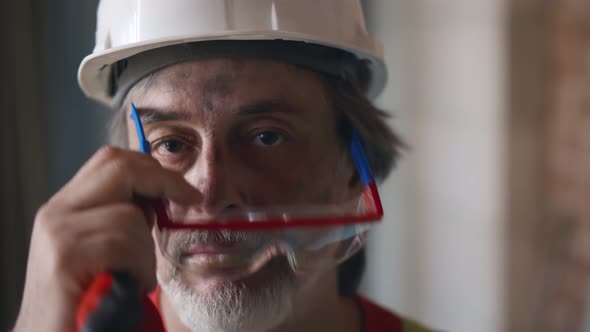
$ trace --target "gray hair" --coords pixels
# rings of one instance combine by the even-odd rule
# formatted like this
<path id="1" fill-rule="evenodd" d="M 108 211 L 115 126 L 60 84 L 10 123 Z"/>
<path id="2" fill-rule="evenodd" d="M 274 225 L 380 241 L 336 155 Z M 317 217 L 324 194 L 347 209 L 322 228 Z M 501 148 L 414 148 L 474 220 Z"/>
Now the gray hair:
<path id="1" fill-rule="evenodd" d="M 398 160 L 401 152 L 405 145 L 401 139 L 387 123 L 388 114 L 374 105 L 361 91 L 358 87 L 346 80 L 328 77 L 325 84 L 328 95 L 328 99 L 337 113 L 340 136 L 345 146 L 349 146 L 353 130 L 357 133 L 363 146 L 369 165 L 374 175 L 378 180 L 383 181 L 389 174 Z"/>
<path id="2" fill-rule="evenodd" d="M 126 117 L 127 111 L 130 107 L 131 101 L 138 97 L 148 89 L 158 72 L 158 71 L 149 74 L 137 82 L 129 91 L 124 98 L 120 106 L 113 106 L 115 112 L 112 117 L 108 129 L 108 141 L 111 145 L 123 148 L 128 148 L 128 131 Z"/>

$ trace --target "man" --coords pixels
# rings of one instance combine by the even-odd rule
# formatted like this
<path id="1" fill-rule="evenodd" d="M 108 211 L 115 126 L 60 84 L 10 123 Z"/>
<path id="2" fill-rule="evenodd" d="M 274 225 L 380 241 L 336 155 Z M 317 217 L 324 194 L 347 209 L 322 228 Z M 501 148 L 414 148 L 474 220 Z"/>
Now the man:
<path id="1" fill-rule="evenodd" d="M 24 296 L 15 331 L 74 331 L 77 308 L 89 284 L 102 271 L 125 271 L 133 277 L 142 293 L 150 292 L 167 331 L 418 331 L 420 327 L 380 308 L 355 293 L 365 262 L 362 250 L 340 266 L 301 274 L 281 254 L 271 257 L 252 272 L 231 280 L 195 278 L 195 272 L 180 268 L 175 259 L 184 254 L 207 259 L 228 249 L 223 245 L 249 242 L 257 233 L 221 231 L 217 232 L 187 232 L 164 243 L 159 232 L 151 232 L 155 217 L 152 201 L 160 199 L 181 206 L 198 206 L 199 212 L 212 218 L 258 206 L 312 204 L 328 205 L 356 198 L 364 186 L 350 156 L 349 143 L 353 134 L 358 132 L 374 174 L 381 179 L 389 174 L 401 143 L 384 122 L 385 115 L 368 100 L 383 88 L 385 72 L 375 42 L 366 33 L 358 1 L 202 1 L 102 1 L 98 11 L 97 44 L 94 54 L 86 58 L 80 68 L 80 84 L 87 95 L 114 107 L 112 139 L 118 145 L 132 149 L 106 147 L 97 152 L 60 191 L 39 210 L 33 231 Z M 140 144 L 130 115 L 132 102 L 138 108 L 152 152 L 150 156 L 136 152 Z M 167 251 L 168 244 L 177 256 Z"/>

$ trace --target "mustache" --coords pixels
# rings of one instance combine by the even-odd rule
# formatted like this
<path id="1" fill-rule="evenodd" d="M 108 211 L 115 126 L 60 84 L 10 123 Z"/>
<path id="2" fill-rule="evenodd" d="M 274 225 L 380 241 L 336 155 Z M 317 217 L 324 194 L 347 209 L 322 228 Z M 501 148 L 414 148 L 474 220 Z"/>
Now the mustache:
<path id="1" fill-rule="evenodd" d="M 209 244 L 230 244 L 236 247 L 236 249 L 250 249 L 259 247 L 268 242 L 276 238 L 277 237 L 268 232 L 243 232 L 223 230 L 219 231 L 182 231 L 175 234 L 171 234 L 169 240 L 173 245 L 173 252 L 175 257 L 178 257 L 189 250 L 190 246 Z"/>

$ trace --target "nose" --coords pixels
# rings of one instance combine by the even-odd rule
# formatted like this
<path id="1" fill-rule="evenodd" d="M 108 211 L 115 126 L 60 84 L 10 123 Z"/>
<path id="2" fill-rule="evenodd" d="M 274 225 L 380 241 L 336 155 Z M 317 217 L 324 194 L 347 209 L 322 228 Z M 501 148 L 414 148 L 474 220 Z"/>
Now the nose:
<path id="1" fill-rule="evenodd" d="M 185 178 L 202 193 L 203 197 L 201 204 L 201 212 L 208 217 L 214 217 L 228 211 L 244 207 L 243 196 L 238 189 L 237 184 L 234 180 L 238 174 L 233 173 L 231 170 L 223 149 L 211 143 L 205 142 L 202 146 L 198 157 L 192 168 L 185 174 Z"/>

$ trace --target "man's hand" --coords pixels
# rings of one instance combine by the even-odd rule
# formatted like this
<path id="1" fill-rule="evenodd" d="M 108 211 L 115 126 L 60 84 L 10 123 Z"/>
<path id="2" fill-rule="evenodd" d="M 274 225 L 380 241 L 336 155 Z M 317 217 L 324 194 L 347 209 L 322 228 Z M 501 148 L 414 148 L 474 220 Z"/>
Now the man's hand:
<path id="1" fill-rule="evenodd" d="M 74 331 L 77 306 L 86 288 L 98 273 L 105 271 L 125 271 L 135 278 L 144 293 L 156 285 L 154 244 L 151 235 L 151 227 L 153 223 L 153 213 L 148 206 L 141 206 L 140 200 L 162 198 L 181 203 L 190 203 L 200 200 L 200 193 L 179 174 L 165 169 L 152 157 L 135 152 L 106 146 L 98 151 L 79 171 L 74 178 L 49 200 L 37 213 L 32 234 L 24 293 L 15 331 L 52 331 L 67 332 Z"/>

